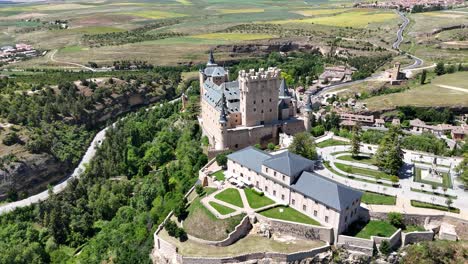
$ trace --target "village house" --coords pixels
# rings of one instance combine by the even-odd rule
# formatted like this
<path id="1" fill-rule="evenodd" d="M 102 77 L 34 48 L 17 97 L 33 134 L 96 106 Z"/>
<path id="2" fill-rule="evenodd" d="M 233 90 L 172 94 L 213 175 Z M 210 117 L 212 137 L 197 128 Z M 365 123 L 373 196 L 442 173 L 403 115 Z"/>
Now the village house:
<path id="1" fill-rule="evenodd" d="M 357 70 L 354 68 L 350 68 L 346 66 L 337 66 L 333 67 L 326 67 L 324 71 L 319 77 L 319 83 L 322 84 L 333 84 L 351 81 L 352 79 L 352 74 Z"/>
<path id="2" fill-rule="evenodd" d="M 468 135 L 468 126 L 464 124 L 459 126 L 455 126 L 448 124 L 428 125 L 423 121 L 419 119 L 410 120 L 410 127 L 412 132 L 417 133 L 429 132 L 439 137 L 450 134 L 454 140 L 464 140 L 465 136 Z"/>
<path id="3" fill-rule="evenodd" d="M 353 126 L 357 124 L 358 123 L 361 125 L 366 125 L 370 126 L 374 125 L 374 116 L 372 115 L 363 115 L 347 113 L 340 113 L 340 117 L 341 123 L 340 121 L 340 126 Z"/>
<path id="4" fill-rule="evenodd" d="M 310 129 L 310 116 L 312 112 L 312 105 L 311 96 L 307 95 L 304 103 L 298 102 L 295 92 L 287 87 L 285 80 L 281 78 L 281 69 L 273 68 L 245 71 L 240 71 L 237 80 L 230 81 L 227 70 L 217 65 L 211 52 L 206 68 L 200 72 L 201 113 L 199 117 L 199 122 L 204 135 L 208 137 L 211 146 L 210 151 L 214 153 L 228 149 L 240 149 L 250 145 L 259 144 L 265 145 L 270 142 L 278 143 L 280 133 L 285 133 L 290 135 Z"/>
<path id="5" fill-rule="evenodd" d="M 270 154 L 253 147 L 249 147 L 228 155 L 226 177 L 234 177 L 254 187 L 276 201 L 289 206 L 316 220 L 321 224 L 333 228 L 335 232 L 335 236 L 345 231 L 353 222 L 357 220 L 362 194 L 361 192 L 328 179 L 313 172 L 315 162 L 287 151 L 277 154 Z"/>

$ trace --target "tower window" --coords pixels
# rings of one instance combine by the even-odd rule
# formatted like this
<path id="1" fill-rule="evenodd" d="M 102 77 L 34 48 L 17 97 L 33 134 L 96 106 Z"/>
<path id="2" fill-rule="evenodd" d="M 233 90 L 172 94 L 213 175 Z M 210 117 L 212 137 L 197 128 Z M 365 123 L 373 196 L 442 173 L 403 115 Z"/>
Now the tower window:
<path id="1" fill-rule="evenodd" d="M 256 108 L 254 108 L 253 111 L 256 112 Z"/>
<path id="2" fill-rule="evenodd" d="M 254 99 L 253 104 L 256 104 L 256 100 L 255 101 Z"/>

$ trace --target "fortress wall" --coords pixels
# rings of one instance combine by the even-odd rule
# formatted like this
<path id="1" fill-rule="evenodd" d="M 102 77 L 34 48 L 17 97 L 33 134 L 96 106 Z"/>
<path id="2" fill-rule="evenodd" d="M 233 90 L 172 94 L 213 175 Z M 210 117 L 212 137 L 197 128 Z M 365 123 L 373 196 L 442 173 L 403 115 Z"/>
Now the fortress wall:
<path id="1" fill-rule="evenodd" d="M 432 231 L 424 231 L 422 232 L 412 232 L 406 233 L 402 232 L 402 244 L 403 246 L 423 241 L 432 241 L 434 237 L 434 232 Z"/>
<path id="2" fill-rule="evenodd" d="M 397 249 L 401 244 L 402 235 L 400 234 L 402 233 L 401 229 L 398 229 L 391 237 L 387 238 L 388 237 L 371 236 L 372 241 L 373 240 L 377 247 L 384 241 L 388 241 L 390 245 L 390 248 L 395 249 Z"/>
<path id="3" fill-rule="evenodd" d="M 214 258 L 190 257 L 182 257 L 182 264 L 213 264 L 234 263 L 252 261 L 266 259 L 271 259 L 275 263 L 282 263 L 298 261 L 308 258 L 312 258 L 318 254 L 329 250 L 331 246 L 327 245 L 321 247 L 312 249 L 307 251 L 298 252 L 289 254 L 283 253 L 270 253 L 266 252 L 245 254 L 237 256 L 230 257 Z"/>
<path id="4" fill-rule="evenodd" d="M 267 218 L 259 214 L 255 214 L 260 223 L 261 222 L 269 225 L 270 231 L 278 233 L 292 235 L 302 239 L 319 240 L 324 241 L 330 244 L 334 242 L 334 233 L 332 227 L 323 227 L 291 222 L 280 220 Z"/>
<path id="5" fill-rule="evenodd" d="M 236 242 L 240 239 L 248 234 L 252 228 L 249 217 L 245 216 L 243 219 L 228 236 L 227 238 L 221 241 L 211 241 L 205 240 L 191 236 L 189 234 L 189 239 L 197 242 L 203 244 L 221 247 L 225 247 L 230 245 Z"/>
<path id="6" fill-rule="evenodd" d="M 357 251 L 361 252 L 369 256 L 372 256 L 374 251 L 375 245 L 375 244 L 374 240 L 370 239 L 365 239 L 354 237 L 342 235 L 339 235 L 337 245 L 338 247 L 342 247 L 348 250 Z"/>

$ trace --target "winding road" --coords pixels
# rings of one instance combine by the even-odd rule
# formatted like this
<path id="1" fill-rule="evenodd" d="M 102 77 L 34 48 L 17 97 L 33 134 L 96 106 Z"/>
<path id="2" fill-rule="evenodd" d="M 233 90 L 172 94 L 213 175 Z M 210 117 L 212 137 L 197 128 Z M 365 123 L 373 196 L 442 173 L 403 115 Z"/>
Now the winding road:
<path id="1" fill-rule="evenodd" d="M 355 84 L 363 83 L 364 82 L 376 80 L 383 77 L 384 73 L 375 73 L 375 74 L 367 78 L 344 83 L 340 83 L 327 86 L 313 96 L 319 96 L 329 92 L 333 90 Z M 403 35 L 404 31 L 407 27 L 411 21 L 405 16 L 405 14 L 401 12 L 395 11 L 400 17 L 403 21 L 402 25 L 399 28 L 396 35 L 398 37 L 392 45 L 392 49 L 399 51 L 401 54 L 400 46 L 404 39 Z M 420 67 L 424 62 L 423 60 L 411 54 L 406 54 L 414 60 L 413 64 L 402 68 L 402 72 L 408 75 L 411 75 L 413 71 L 417 70 L 433 68 L 435 64 L 430 66 L 424 67 Z"/>
<path id="2" fill-rule="evenodd" d="M 106 135 L 106 131 L 111 127 L 115 126 L 118 122 L 125 119 L 123 116 L 122 118 L 101 130 L 95 136 L 82 159 L 71 175 L 70 175 L 64 180 L 60 183 L 56 185 L 52 189 L 54 193 L 59 193 L 63 191 L 71 180 L 78 178 L 84 173 L 86 166 L 94 157 L 96 153 L 97 149 L 102 143 L 105 139 Z M 25 199 L 1 205 L 0 206 L 0 215 L 14 210 L 15 209 L 21 207 L 25 207 L 39 202 L 47 199 L 49 196 L 48 190 L 29 197 Z M 174 103 L 180 100 L 181 96 L 168 102 L 170 103 Z M 147 108 L 147 110 L 153 109 L 161 105 L 157 105 L 152 107 Z"/>

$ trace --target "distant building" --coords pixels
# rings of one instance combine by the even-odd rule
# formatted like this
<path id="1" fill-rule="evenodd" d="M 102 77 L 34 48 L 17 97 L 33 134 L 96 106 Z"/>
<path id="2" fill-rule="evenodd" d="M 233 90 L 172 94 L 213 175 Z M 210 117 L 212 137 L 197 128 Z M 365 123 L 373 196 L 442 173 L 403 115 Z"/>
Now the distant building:
<path id="1" fill-rule="evenodd" d="M 437 136 L 441 136 L 450 134 L 454 140 L 464 140 L 466 135 L 468 135 L 468 125 L 464 124 L 459 126 L 455 126 L 448 124 L 428 125 L 423 121 L 419 119 L 410 120 L 410 127 L 412 132 L 419 133 L 428 132 L 432 133 Z"/>
<path id="2" fill-rule="evenodd" d="M 401 64 L 398 62 L 397 61 L 394 65 L 393 69 L 387 70 L 385 73 L 385 75 L 388 81 L 393 85 L 397 85 L 401 83 L 402 81 L 406 79 L 406 74 L 402 72 L 401 71 Z"/>
<path id="3" fill-rule="evenodd" d="M 237 80 L 230 81 L 227 70 L 217 65 L 211 52 L 206 68 L 200 72 L 201 113 L 199 119 L 203 132 L 208 138 L 213 151 L 221 151 L 227 149 L 238 149 L 259 143 L 264 145 L 269 142 L 278 142 L 280 133 L 293 134 L 310 129 L 310 117 L 312 110 L 311 96 L 307 96 L 306 101 L 299 110 L 298 101 L 293 91 L 288 88 L 284 79 L 281 79 L 281 69 L 273 68 L 245 71 L 240 71 Z"/>
<path id="4" fill-rule="evenodd" d="M 375 127 L 385 127 L 385 120 L 383 119 L 375 119 Z"/>
<path id="5" fill-rule="evenodd" d="M 295 209 L 316 220 L 321 224 L 333 228 L 335 233 L 335 237 L 343 232 L 355 221 L 359 218 L 358 213 L 360 207 L 362 192 L 356 190 L 319 175 L 313 172 L 315 162 L 286 151 L 279 154 L 269 154 L 253 147 L 249 147 L 228 155 L 226 177 L 234 177 L 241 181 L 253 186 L 267 196 L 278 202 L 286 204 Z"/>
<path id="6" fill-rule="evenodd" d="M 338 83 L 351 81 L 353 72 L 357 70 L 354 68 L 350 68 L 346 66 L 336 66 L 334 67 L 326 67 L 323 73 L 319 76 L 319 80 L 320 84 L 334 84 Z"/>
<path id="7" fill-rule="evenodd" d="M 372 115 L 363 115 L 347 113 L 340 113 L 340 121 L 341 119 L 340 126 L 342 126 L 349 127 L 354 126 L 358 123 L 361 125 L 366 125 L 370 126 L 374 125 L 374 116 Z"/>

